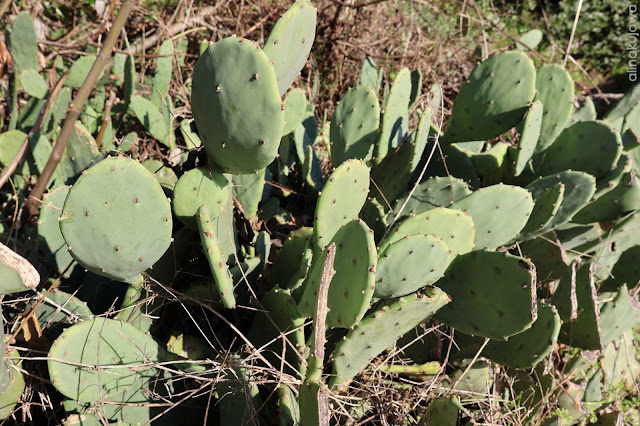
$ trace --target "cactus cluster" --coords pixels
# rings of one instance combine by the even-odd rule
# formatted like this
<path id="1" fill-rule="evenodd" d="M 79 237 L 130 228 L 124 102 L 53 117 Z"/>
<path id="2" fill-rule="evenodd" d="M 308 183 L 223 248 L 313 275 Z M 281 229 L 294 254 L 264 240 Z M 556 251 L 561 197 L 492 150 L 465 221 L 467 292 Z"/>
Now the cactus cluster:
<path id="1" fill-rule="evenodd" d="M 114 145 L 113 130 L 100 148 L 94 139 L 91 120 L 79 121 L 39 212 L 37 235 L 50 267 L 63 274 L 61 286 L 30 301 L 27 306 L 49 339 L 47 366 L 52 385 L 65 398 L 66 424 L 101 420 L 141 424 L 155 419 L 147 404 L 157 397 L 175 403 L 181 381 L 165 379 L 178 370 L 193 380 L 212 379 L 205 360 L 217 362 L 215 397 L 220 424 L 248 424 L 266 413 L 294 425 L 323 424 L 331 405 L 329 394 L 344 392 L 383 367 L 371 363 L 386 351 L 407 358 L 393 373 L 423 379 L 432 375 L 423 363 L 449 361 L 436 371 L 443 391 L 419 413 L 421 424 L 452 424 L 465 412 L 457 392 L 483 393 L 494 384 L 489 365 L 496 364 L 512 372 L 516 382 L 503 398 L 525 409 L 524 418 L 542 420 L 546 414 L 535 405 L 545 396 L 530 385 L 535 378 L 554 394 L 567 413 L 561 420 L 576 423 L 598 408 L 602 419 L 614 408 L 615 389 L 633 387 L 640 375 L 632 333 L 640 324 L 640 309 L 635 288 L 640 277 L 640 192 L 636 175 L 640 170 L 640 97 L 636 87 L 601 121 L 590 103 L 575 111 L 573 79 L 563 67 L 551 63 L 537 67 L 522 49 L 498 53 L 479 63 L 459 91 L 444 130 L 436 119 L 442 94 L 437 86 L 428 93 L 429 105 L 421 104 L 422 72 L 401 69 L 381 100 L 380 72 L 369 58 L 363 66 L 360 83 L 345 92 L 330 120 L 320 126 L 305 91 L 291 87 L 305 64 L 314 40 L 317 11 L 309 0 L 297 0 L 278 21 L 264 45 L 234 35 L 205 46 L 191 77 L 191 101 L 195 130 L 187 120 L 179 125 L 185 140 L 207 152 L 207 164 L 187 168 L 187 155 L 181 155 L 179 172 L 151 159 L 143 164 L 123 154 L 126 138 Z M 126 107 L 166 148 L 177 150 L 168 94 L 171 62 L 158 60 L 151 101 L 133 94 L 131 57 L 113 60 L 123 75 Z M 33 100 L 41 94 L 32 18 L 20 13 L 11 33 L 13 59 L 21 82 Z M 41 278 L 29 261 L 0 244 L 1 295 L 36 289 Z M 0 376 L 0 418 L 7 417 L 25 387 L 17 355 L 4 347 Z M 217 333 L 206 342 L 177 328 L 185 323 L 169 319 L 176 326 L 167 342 L 159 331 L 159 318 L 192 316 L 195 305 L 217 316 L 205 326 Z M 47 127 L 32 143 L 32 156 L 18 172 L 23 176 L 41 171 L 51 147 Z M 0 164 L 10 163 L 26 134 L 17 129 L 0 135 Z M 553 351 L 571 372 L 564 387 L 556 387 L 544 362 Z M 311 201 L 302 216 L 296 203 L 281 203 L 296 178 Z M 454 338 L 435 336 L 436 343 L 414 337 L 429 324 L 451 331 Z M 280 371 L 277 387 L 253 373 L 257 364 Z M 204 405 L 184 408 L 184 415 L 202 420 Z M 321 142 L 327 148 L 324 174 L 316 146 Z M 271 225 L 288 225 L 287 233 L 269 233 Z M 230 338 L 217 330 L 230 325 L 237 334 Z M 171 56 L 175 46 L 165 42 L 159 51 Z M 178 315 L 174 308 L 177 293 L 185 296 Z M 450 339 L 450 352 L 443 356 L 441 348 Z M 589 364 L 581 351 L 599 361 Z M 55 110 L 48 119 L 57 129 Z M 230 354 L 221 349 L 226 343 L 235 350 Z M 272 197 L 272 186 L 283 195 Z M 372 409 L 364 404 L 359 416 Z"/>

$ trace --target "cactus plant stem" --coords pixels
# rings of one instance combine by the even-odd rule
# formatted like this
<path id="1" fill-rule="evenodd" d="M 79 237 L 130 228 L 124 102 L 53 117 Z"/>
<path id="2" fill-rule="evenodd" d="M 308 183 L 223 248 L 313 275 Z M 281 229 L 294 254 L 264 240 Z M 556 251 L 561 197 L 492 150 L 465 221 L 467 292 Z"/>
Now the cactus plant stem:
<path id="1" fill-rule="evenodd" d="M 68 71 L 65 71 L 58 80 L 56 84 L 47 99 L 38 116 L 34 125 L 28 133 L 22 146 L 12 161 L 2 172 L 0 176 L 0 187 L 4 186 L 10 177 L 20 165 L 26 157 L 30 146 L 29 140 L 32 135 L 40 132 L 45 118 L 49 112 L 68 75 Z M 12 119 L 18 116 L 18 114 L 12 114 Z"/>
<path id="2" fill-rule="evenodd" d="M 116 42 L 134 5 L 132 1 L 126 0 L 121 3 L 120 9 L 93 65 L 79 91 L 69 107 L 69 111 L 62 127 L 58 138 L 44 169 L 38 179 L 25 204 L 24 212 L 28 217 L 35 215 L 41 199 L 53 175 L 56 168 L 61 161 L 64 150 L 75 127 L 76 122 L 98 78 L 109 59 Z"/>

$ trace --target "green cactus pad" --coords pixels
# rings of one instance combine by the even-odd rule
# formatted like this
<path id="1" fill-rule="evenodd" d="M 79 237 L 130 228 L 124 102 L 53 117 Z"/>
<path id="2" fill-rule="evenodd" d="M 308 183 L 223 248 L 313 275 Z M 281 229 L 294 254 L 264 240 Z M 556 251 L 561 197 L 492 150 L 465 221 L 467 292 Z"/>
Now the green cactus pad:
<path id="1" fill-rule="evenodd" d="M 583 106 L 573 113 L 567 122 L 564 128 L 569 127 L 577 122 L 588 121 L 596 121 L 597 117 L 597 113 L 592 98 L 585 98 Z"/>
<path id="2" fill-rule="evenodd" d="M 58 170 L 66 184 L 72 178 L 74 178 L 85 170 L 93 165 L 103 158 L 91 133 L 80 122 L 76 122 L 68 143 L 64 151 Z"/>
<path id="3" fill-rule="evenodd" d="M 532 61 L 522 52 L 510 51 L 493 55 L 476 66 L 456 97 L 444 138 L 449 143 L 492 139 L 498 136 L 517 125 L 525 115 L 535 94 L 535 86 L 536 72 Z"/>
<path id="4" fill-rule="evenodd" d="M 483 188 L 452 204 L 450 208 L 467 212 L 471 217 L 476 228 L 474 243 L 474 249 L 479 250 L 490 248 L 496 248 L 516 237 L 526 224 L 533 209 L 534 205 L 531 193 L 525 189 L 508 185 L 499 184 Z"/>
<path id="5" fill-rule="evenodd" d="M 212 223 L 209 211 L 206 205 L 202 205 L 197 209 L 196 219 L 204 252 L 208 262 L 222 301 L 226 308 L 231 309 L 235 309 L 236 305 L 234 294 L 233 281 L 227 266 L 220 252 L 220 245 L 216 237 L 214 227 Z"/>
<path id="6" fill-rule="evenodd" d="M 603 351 L 600 361 L 604 374 L 605 380 L 605 384 L 611 389 L 621 388 L 634 391 L 637 384 L 637 378 L 640 374 L 640 364 L 637 359 L 636 352 L 635 340 L 633 332 L 628 331 L 623 334 L 622 338 L 609 344 Z"/>
<path id="7" fill-rule="evenodd" d="M 543 39 L 544 35 L 542 31 L 538 29 L 534 29 L 527 32 L 521 36 L 516 44 L 516 50 L 528 51 L 530 49 L 535 49 Z"/>
<path id="8" fill-rule="evenodd" d="M 54 261 L 58 272 L 62 272 L 69 264 L 73 259 L 69 253 L 68 247 L 64 239 L 60 230 L 59 222 L 66 197 L 71 186 L 60 186 L 51 191 L 44 196 L 40 211 L 40 215 L 37 223 L 38 227 L 38 234 L 40 238 L 41 245 L 46 253 L 50 255 Z M 70 276 L 77 264 L 74 263 L 65 276 Z"/>
<path id="9" fill-rule="evenodd" d="M 640 101 L 640 84 L 636 84 L 626 93 L 623 98 L 619 100 L 613 108 L 606 114 L 605 119 L 610 122 L 622 118 L 628 114 L 634 106 L 635 107 Z"/>
<path id="10" fill-rule="evenodd" d="M 413 153 L 410 170 L 412 172 L 417 169 L 429 139 L 429 134 L 431 130 L 432 110 L 428 105 L 425 110 L 420 115 L 418 126 L 414 134 L 413 141 Z"/>
<path id="11" fill-rule="evenodd" d="M 338 103 L 331 122 L 330 133 L 332 161 L 336 166 L 350 158 L 363 160 L 367 161 L 371 159 L 380 121 L 380 107 L 378 99 L 373 89 L 365 84 L 349 89 Z"/>
<path id="12" fill-rule="evenodd" d="M 36 310 L 36 314 L 41 327 L 44 328 L 60 322 L 73 323 L 90 318 L 93 314 L 88 307 L 86 302 L 81 301 L 72 295 L 64 292 L 55 287 L 47 296 L 44 302 L 40 304 Z M 37 302 L 29 303 L 28 308 L 34 307 Z"/>
<path id="13" fill-rule="evenodd" d="M 380 252 L 380 257 L 377 264 L 375 289 L 374 296 L 378 298 L 386 298 L 404 296 L 435 282 L 442 277 L 453 256 L 443 239 L 433 235 L 414 234 L 407 236 L 387 245 L 386 249 Z"/>
<path id="14" fill-rule="evenodd" d="M 6 420 L 13 411 L 25 388 L 25 381 L 22 372 L 18 369 L 10 359 L 15 358 L 19 360 L 15 363 L 22 363 L 19 359 L 20 355 L 17 350 L 13 350 L 8 355 L 7 359 L 3 356 L 1 359 L 5 361 L 0 364 L 3 373 L 0 377 L 0 419 Z M 4 345 L 4 338 L 2 342 Z"/>
<path id="15" fill-rule="evenodd" d="M 239 174 L 253 173 L 262 169 L 271 163 L 276 156 L 284 124 L 284 115 L 275 72 L 269 59 L 255 43 L 241 38 L 229 37 L 212 44 L 200 58 L 194 67 L 192 91 L 192 111 L 203 144 L 208 154 L 208 159 L 224 172 Z"/>
<path id="16" fill-rule="evenodd" d="M 464 409 L 460 403 L 459 397 L 451 397 L 449 398 L 440 398 L 436 399 L 429 404 L 419 425 L 419 426 L 436 425 L 454 425 L 458 423 L 459 412 Z"/>
<path id="17" fill-rule="evenodd" d="M 27 260 L 0 242 L 0 296 L 2 295 L 30 290 L 34 290 L 40 283 L 40 275 L 33 265 Z"/>
<path id="18" fill-rule="evenodd" d="M 433 176 L 447 177 L 451 176 L 463 180 L 466 184 L 472 188 L 480 188 L 480 180 L 469 155 L 453 143 L 452 145 L 441 145 L 442 153 L 445 159 L 444 161 L 437 150 L 428 165 L 426 172 L 425 177 L 435 177 Z M 417 168 L 420 170 L 426 160 L 424 157 Z"/>
<path id="19" fill-rule="evenodd" d="M 299 269 L 305 253 L 310 234 L 312 234 L 312 228 L 300 228 L 305 230 L 305 234 L 301 235 L 289 235 L 285 241 L 282 248 L 276 252 L 271 273 L 271 282 L 282 288 L 289 288 L 288 285 L 291 279 L 295 277 Z"/>
<path id="20" fill-rule="evenodd" d="M 28 12 L 21 12 L 16 17 L 14 21 L 10 37 L 10 44 L 11 58 L 15 66 L 19 70 L 25 70 L 30 69 L 35 71 L 39 71 L 39 62 L 37 42 L 37 37 L 33 20 Z"/>
<path id="21" fill-rule="evenodd" d="M 384 252 L 390 244 L 394 243 L 408 236 L 420 234 L 432 234 L 442 239 L 453 257 L 471 251 L 473 247 L 474 238 L 476 230 L 473 222 L 468 213 L 458 210 L 439 207 L 424 212 L 409 218 L 403 221 L 391 231 L 389 235 L 380 245 L 380 253 Z"/>
<path id="22" fill-rule="evenodd" d="M 18 153 L 27 137 L 27 135 L 21 131 L 14 129 L 0 134 L 0 166 L 6 167 L 11 163 Z M 24 176 L 28 176 L 31 173 L 28 161 L 24 161 L 21 166 L 17 168 L 16 173 Z"/>
<path id="23" fill-rule="evenodd" d="M 333 367 L 333 374 L 329 383 L 330 387 L 345 385 L 366 367 L 368 363 L 400 338 L 403 334 L 408 332 L 422 322 L 428 319 L 449 302 L 449 298 L 444 292 L 434 288 L 426 288 L 424 294 L 418 293 L 389 301 L 382 307 L 371 313 L 352 329 L 343 340 L 338 343 L 334 352 Z"/>
<path id="24" fill-rule="evenodd" d="M 148 159 L 144 161 L 143 166 L 152 173 L 155 174 L 160 184 L 164 187 L 173 190 L 178 179 L 176 174 L 171 167 L 165 165 L 162 161 L 153 159 Z"/>
<path id="25" fill-rule="evenodd" d="M 412 85 L 411 80 L 411 74 L 408 68 L 404 68 L 399 71 L 394 80 L 392 85 L 384 107 L 379 137 L 376 145 L 374 162 L 379 163 L 387 156 L 389 152 L 400 145 L 403 141 L 408 131 L 409 123 L 409 105 Z"/>
<path id="26" fill-rule="evenodd" d="M 522 240 L 529 239 L 540 234 L 540 230 L 544 230 L 546 226 L 548 226 L 555 216 L 561 205 L 564 195 L 565 187 L 561 182 L 543 191 L 538 198 L 534 198 L 534 207 L 527 223 L 522 230 L 518 240 Z"/>
<path id="27" fill-rule="evenodd" d="M 436 314 L 436 319 L 467 334 L 494 339 L 504 339 L 527 330 L 537 318 L 536 305 L 536 288 L 535 267 L 524 259 L 500 252 L 477 251 L 458 256 L 453 260 L 444 277 L 439 280 L 438 286 L 451 297 L 452 302 Z"/>
<path id="28" fill-rule="evenodd" d="M 568 170 L 584 171 L 598 178 L 604 177 L 615 168 L 622 152 L 622 144 L 620 135 L 604 122 L 597 121 L 595 122 L 579 122 L 570 127 L 563 130 L 553 144 L 548 148 L 544 159 L 539 171 L 541 175 L 549 175 Z"/>
<path id="29" fill-rule="evenodd" d="M 347 160 L 334 170 L 325 185 L 318 199 L 315 212 L 314 233 L 314 239 L 316 246 L 322 249 L 326 247 L 338 230 L 345 224 L 357 218 L 366 200 L 369 190 L 369 168 L 360 160 Z"/>
<path id="30" fill-rule="evenodd" d="M 162 113 L 153 103 L 144 97 L 137 95 L 133 95 L 129 106 L 133 115 L 137 118 L 140 124 L 144 126 L 151 136 L 164 145 L 170 147 L 169 138 L 170 140 L 170 133 Z"/>
<path id="31" fill-rule="evenodd" d="M 280 417 L 280 425 L 284 426 L 287 425 L 300 425 L 300 409 L 293 390 L 287 385 L 280 385 L 278 388 L 278 414 Z"/>
<path id="32" fill-rule="evenodd" d="M 613 220 L 635 210 L 640 209 L 640 183 L 634 174 L 628 173 L 623 176 L 621 181 L 616 187 L 602 195 L 585 206 L 573 216 L 572 222 L 585 224 L 589 223 Z"/>
<path id="33" fill-rule="evenodd" d="M 302 121 L 307 107 L 307 101 L 306 96 L 303 90 L 299 88 L 294 88 L 288 93 L 284 103 L 284 124 L 283 135 L 286 135 L 294 131 Z"/>
<path id="34" fill-rule="evenodd" d="M 362 319 L 368 308 L 375 289 L 375 280 L 377 256 L 373 234 L 362 220 L 354 220 L 344 225 L 335 235 L 331 241 L 336 244 L 336 252 L 334 266 L 335 274 L 331 282 L 328 295 L 328 306 L 329 310 L 326 320 L 327 328 L 349 328 Z M 305 290 L 299 304 L 299 312 L 306 317 L 314 316 L 317 300 L 317 295 L 324 267 L 323 256 L 318 256 L 307 279 Z"/>
<path id="35" fill-rule="evenodd" d="M 82 403 L 102 400 L 117 402 L 132 402 L 123 400 L 123 396 L 146 385 L 156 374 L 156 369 L 148 363 L 158 362 L 161 352 L 160 346 L 147 334 L 142 333 L 129 324 L 121 321 L 102 318 L 95 318 L 75 325 L 65 330 L 53 344 L 49 352 L 48 368 L 52 382 L 58 391 L 67 397 Z M 132 364 L 136 367 L 127 367 Z"/>
<path id="36" fill-rule="evenodd" d="M 173 209 L 176 217 L 182 221 L 189 229 L 196 230 L 198 229 L 195 216 L 199 207 L 206 204 L 211 214 L 211 219 L 217 218 L 225 208 L 229 195 L 229 183 L 226 177 L 220 173 L 216 171 L 203 168 L 195 168 L 185 173 L 178 179 L 173 192 Z"/>
<path id="37" fill-rule="evenodd" d="M 100 162 L 84 173 L 70 190 L 65 202 L 60 227 L 63 236 L 74 259 L 87 269 L 95 273 L 120 281 L 131 281 L 151 266 L 164 254 L 171 242 L 172 222 L 171 207 L 157 179 L 137 161 L 126 158 L 111 157 Z"/>
<path id="38" fill-rule="evenodd" d="M 523 332 L 511 337 L 506 341 L 491 340 L 482 352 L 483 356 L 501 365 L 523 369 L 532 367 L 542 360 L 550 353 L 557 341 L 560 330 L 561 322 L 559 315 L 554 307 L 538 300 L 538 317 L 531 327 Z"/>
<path id="39" fill-rule="evenodd" d="M 486 177 L 498 171 L 503 165 L 507 157 L 508 145 L 502 142 L 498 142 L 485 151 L 470 155 L 471 160 L 479 176 Z M 461 143 L 456 145 L 460 148 L 466 145 Z"/>
<path id="40" fill-rule="evenodd" d="M 456 201 L 472 193 L 472 192 L 463 180 L 451 177 L 433 177 L 425 180 L 418 184 L 415 190 L 406 205 L 399 219 L 408 216 L 417 215 L 425 211 L 438 207 L 448 207 Z M 398 212 L 408 196 L 403 196 L 397 202 L 393 212 Z"/>
<path id="41" fill-rule="evenodd" d="M 523 257 L 530 259 L 536 266 L 537 279 L 539 284 L 547 283 L 560 279 L 567 268 L 566 257 L 563 252 L 564 248 L 559 247 L 555 241 L 544 238 L 534 238 L 519 243 L 519 248 Z M 515 252 L 517 254 L 517 247 Z"/>
<path id="42" fill-rule="evenodd" d="M 614 266 L 609 277 L 600 285 L 600 291 L 615 292 L 625 284 L 629 287 L 635 287 L 640 279 L 640 262 L 637 261 L 640 257 L 640 246 L 634 246 L 622 252 Z"/>
<path id="43" fill-rule="evenodd" d="M 587 173 L 574 171 L 563 171 L 556 174 L 539 178 L 530 183 L 525 189 L 529 190 L 535 199 L 539 198 L 548 189 L 555 186 L 559 183 L 563 184 L 565 188 L 562 201 L 553 219 L 546 226 L 539 230 L 539 232 L 546 232 L 567 222 L 583 207 L 587 204 L 595 192 L 596 186 L 595 178 Z"/>
<path id="44" fill-rule="evenodd" d="M 232 194 L 237 199 L 249 218 L 258 216 L 258 207 L 263 195 L 265 187 L 265 180 L 266 168 L 253 174 L 239 175 L 233 175 L 231 179 L 232 183 Z"/>
<path id="45" fill-rule="evenodd" d="M 274 26 L 263 48 L 265 53 L 272 62 L 277 78 L 278 86 L 280 95 L 284 94 L 294 81 L 302 69 L 307 60 L 314 42 L 317 16 L 317 11 L 309 0 L 298 0 L 284 13 Z"/>
<path id="46" fill-rule="evenodd" d="M 306 367 L 302 361 L 305 346 L 304 327 L 305 319 L 300 315 L 295 301 L 288 290 L 283 290 L 276 287 L 267 292 L 261 300 L 262 305 L 267 312 L 273 323 L 266 317 L 267 313 L 258 313 L 254 318 L 253 324 L 247 336 L 254 346 L 262 351 L 264 350 L 267 357 L 274 365 L 280 365 L 283 344 L 281 332 L 289 342 L 285 344 L 284 354 L 287 364 L 297 370 L 304 375 Z M 277 352 L 277 357 L 269 355 Z M 291 372 L 290 368 L 286 367 L 287 371 Z"/>
<path id="47" fill-rule="evenodd" d="M 563 130 L 573 111 L 574 91 L 574 83 L 570 75 L 564 67 L 556 64 L 546 64 L 538 68 L 536 75 L 536 89 L 538 93 L 538 99 L 543 105 L 544 113 L 542 117 L 542 124 L 540 134 L 540 140 L 537 147 L 536 152 L 542 152 L 552 144 Z"/>
<path id="48" fill-rule="evenodd" d="M 559 341 L 570 346 L 590 350 L 599 350 L 603 348 L 600 332 L 599 319 L 599 313 L 593 273 L 591 271 L 593 264 L 587 264 L 577 270 L 575 278 L 575 294 L 571 288 L 571 271 L 567 271 L 561 280 L 551 301 L 558 309 L 559 316 L 564 320 L 559 337 Z M 571 321 L 570 308 L 570 300 L 574 293 L 577 304 L 577 317 Z"/>
<path id="49" fill-rule="evenodd" d="M 640 322 L 640 307 L 635 299 L 630 296 L 626 284 L 623 284 L 617 293 L 607 293 L 601 294 L 607 299 L 612 298 L 612 300 L 603 303 L 600 308 L 600 321 L 599 321 L 601 332 L 602 344 L 606 345 L 612 341 L 619 339 L 625 331 L 634 329 Z"/>
<path id="50" fill-rule="evenodd" d="M 537 99 L 531 106 L 527 114 L 523 123 L 519 141 L 516 150 L 514 165 L 514 175 L 518 176 L 523 172 L 534 153 L 540 136 L 543 117 L 543 104 Z"/>

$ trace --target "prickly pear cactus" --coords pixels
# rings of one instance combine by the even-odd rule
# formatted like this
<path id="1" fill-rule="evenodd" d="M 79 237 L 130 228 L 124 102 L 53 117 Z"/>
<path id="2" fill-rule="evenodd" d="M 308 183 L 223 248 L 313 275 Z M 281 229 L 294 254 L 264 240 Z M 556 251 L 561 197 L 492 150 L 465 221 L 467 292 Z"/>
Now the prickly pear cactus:
<path id="1" fill-rule="evenodd" d="M 242 174 L 253 173 L 262 169 L 271 163 L 276 156 L 284 124 L 284 114 L 275 70 L 269 59 L 256 43 L 242 38 L 229 37 L 212 44 L 199 59 L 194 69 L 192 91 L 192 109 L 200 137 L 210 160 L 223 172 Z"/>
<path id="2" fill-rule="evenodd" d="M 60 223 L 60 229 L 73 258 L 90 271 L 120 281 L 132 281 L 142 272 L 148 269 L 164 254 L 171 242 L 172 222 L 171 207 L 158 181 L 146 168 L 136 161 L 128 158 L 111 157 L 102 161 L 85 172 L 72 187 L 66 199 Z"/>
<path id="3" fill-rule="evenodd" d="M 516 126 L 524 117 L 535 94 L 536 73 L 533 63 L 523 52 L 510 51 L 493 55 L 476 66 L 456 97 L 452 111 L 450 120 L 445 132 L 444 138 L 448 143 L 491 139 Z"/>

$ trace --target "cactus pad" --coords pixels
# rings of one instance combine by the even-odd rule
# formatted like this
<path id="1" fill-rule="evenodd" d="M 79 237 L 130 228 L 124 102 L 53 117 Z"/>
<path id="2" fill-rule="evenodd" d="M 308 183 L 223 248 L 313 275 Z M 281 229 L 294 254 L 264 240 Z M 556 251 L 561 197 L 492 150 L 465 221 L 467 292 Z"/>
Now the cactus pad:
<path id="1" fill-rule="evenodd" d="M 413 234 L 407 236 L 387 245 L 386 249 L 380 253 L 376 271 L 375 297 L 382 298 L 404 296 L 435 282 L 442 277 L 453 256 L 442 238 L 432 235 Z"/>
<path id="2" fill-rule="evenodd" d="M 343 225 L 357 218 L 366 200 L 369 190 L 369 168 L 360 160 L 348 160 L 343 163 L 331 174 L 318 199 L 315 213 L 314 232 L 314 242 L 320 249 L 324 248 Z"/>
<path id="3" fill-rule="evenodd" d="M 72 256 L 87 269 L 95 273 L 120 281 L 130 281 L 154 264 L 164 253 L 171 243 L 172 222 L 171 207 L 157 179 L 137 161 L 125 158 L 110 157 L 102 161 L 84 173 L 70 190 L 65 202 L 60 228 Z"/>
<path id="4" fill-rule="evenodd" d="M 419 183 L 405 207 L 400 217 L 416 215 L 428 210 L 438 207 L 448 207 L 456 201 L 472 193 L 468 186 L 461 179 L 450 177 L 431 177 Z M 393 212 L 397 213 L 407 197 L 403 196 L 397 202 Z"/>
<path id="5" fill-rule="evenodd" d="M 315 37 L 317 11 L 309 0 L 298 0 L 284 13 L 274 26 L 264 46 L 264 52 L 272 62 L 277 78 L 278 86 L 280 95 L 284 94 L 299 74 L 307 60 Z"/>
<path id="6" fill-rule="evenodd" d="M 349 89 L 338 103 L 331 122 L 330 132 L 332 161 L 334 165 L 338 165 L 350 158 L 366 160 L 371 159 L 380 121 L 380 105 L 374 90 L 365 84 Z"/>
<path id="7" fill-rule="evenodd" d="M 525 115 L 535 94 L 535 69 L 532 61 L 522 52 L 510 51 L 493 55 L 476 66 L 456 97 L 453 107 L 450 120 L 445 133 L 446 142 L 461 142 L 491 139 L 498 136 L 517 125 Z"/>
<path id="8" fill-rule="evenodd" d="M 175 186 L 173 194 L 173 209 L 177 217 L 189 228 L 193 230 L 197 229 L 195 216 L 199 207 L 206 204 L 211 214 L 211 219 L 218 217 L 224 209 L 229 196 L 229 184 L 227 178 L 219 172 L 202 168 L 195 168 L 184 173 L 178 180 Z"/>
<path id="9" fill-rule="evenodd" d="M 161 347 L 148 335 L 140 332 L 128 323 L 104 318 L 95 318 L 75 325 L 65 330 L 53 344 L 49 352 L 48 368 L 53 385 L 64 395 L 79 402 L 90 402 L 103 400 L 123 403 L 123 397 L 128 393 L 147 385 L 149 380 L 155 376 L 157 370 L 149 364 L 159 361 Z M 136 367 L 127 367 L 133 363 Z M 92 367 L 83 367 L 79 364 Z"/>
<path id="10" fill-rule="evenodd" d="M 259 204 L 263 196 L 265 185 L 265 180 L 266 168 L 253 174 L 241 175 L 233 175 L 231 179 L 232 183 L 232 194 L 237 199 L 249 218 L 257 216 Z"/>
<path id="11" fill-rule="evenodd" d="M 539 178 L 530 183 L 526 188 L 532 193 L 534 199 L 538 199 L 547 189 L 553 187 L 559 183 L 563 184 L 565 188 L 562 201 L 553 219 L 538 232 L 545 232 L 555 227 L 565 224 L 590 200 L 594 193 L 596 188 L 596 182 L 594 177 L 586 173 L 568 170 L 560 172 L 556 174 Z"/>
<path id="12" fill-rule="evenodd" d="M 495 339 L 504 339 L 522 332 L 531 327 L 537 316 L 536 307 L 536 290 L 535 267 L 524 259 L 504 253 L 483 251 L 476 251 L 459 256 L 453 260 L 445 275 L 437 285 L 451 297 L 452 302 L 436 313 L 436 319 L 467 334 Z"/>
<path id="13" fill-rule="evenodd" d="M 496 248 L 508 242 L 518 235 L 527 222 L 534 206 L 533 200 L 530 192 L 525 189 L 508 185 L 499 184 L 480 189 L 470 195 L 451 205 L 451 208 L 467 212 L 471 217 L 476 228 L 474 243 L 474 249 L 479 250 L 489 248 Z"/>
<path id="14" fill-rule="evenodd" d="M 538 93 L 538 99 L 542 103 L 544 111 L 542 118 L 542 123 L 540 133 L 540 139 L 536 152 L 542 152 L 553 143 L 564 128 L 573 111 L 574 91 L 574 83 L 570 75 L 564 67 L 556 64 L 545 64 L 538 69 L 536 73 L 536 89 Z"/>
<path id="15" fill-rule="evenodd" d="M 539 172 L 543 175 L 549 175 L 568 170 L 583 171 L 598 178 L 604 177 L 615 168 L 622 153 L 622 142 L 619 134 L 604 122 L 597 121 L 595 122 L 579 122 L 563 130 L 553 144 L 549 146 Z"/>
<path id="16" fill-rule="evenodd" d="M 409 121 L 409 105 L 412 87 L 411 74 L 408 68 L 404 68 L 399 71 L 394 80 L 385 104 L 381 124 L 380 132 L 376 148 L 374 161 L 379 164 L 387 155 L 391 151 L 402 143 L 408 131 Z"/>
<path id="17" fill-rule="evenodd" d="M 626 284 L 623 284 L 617 293 L 612 295 L 612 300 L 603 303 L 600 308 L 600 325 L 602 340 L 602 344 L 606 345 L 612 341 L 619 339 L 623 333 L 636 327 L 640 322 L 640 307 L 635 299 L 629 295 Z M 601 294 L 608 297 L 611 294 Z"/>
<path id="18" fill-rule="evenodd" d="M 534 207 L 527 223 L 523 229 L 521 234 L 518 239 L 521 240 L 528 239 L 541 234 L 545 228 L 548 226 L 555 216 L 562 203 L 564 194 L 565 187 L 561 182 L 543 191 L 538 198 L 534 199 Z"/>
<path id="19" fill-rule="evenodd" d="M 523 123 L 519 141 L 516 150 L 514 165 L 514 175 L 519 176 L 524 170 L 535 151 L 540 135 L 543 116 L 543 106 L 538 99 L 531 106 L 527 114 Z"/>
<path id="20" fill-rule="evenodd" d="M 202 205 L 197 209 L 196 220 L 199 230 L 203 249 L 208 262 L 222 301 L 226 308 L 230 309 L 234 309 L 236 305 L 234 294 L 233 281 L 228 269 L 227 265 L 223 259 L 220 249 L 220 245 L 216 237 L 214 227 L 212 223 L 209 211 L 206 205 Z"/>
<path id="21" fill-rule="evenodd" d="M 239 174 L 252 173 L 262 169 L 271 163 L 276 156 L 284 124 L 284 115 L 275 72 L 268 58 L 255 43 L 241 38 L 229 37 L 217 42 L 210 46 L 200 58 L 194 67 L 192 91 L 192 109 L 202 142 L 208 154 L 208 159 L 224 172 Z"/>
<path id="22" fill-rule="evenodd" d="M 349 328 L 362 319 L 369 306 L 375 287 L 375 281 L 377 254 L 373 234 L 362 220 L 354 220 L 343 226 L 335 235 L 331 241 L 336 244 L 336 252 L 334 264 L 335 274 L 330 284 L 327 303 L 329 310 L 326 320 L 327 328 Z M 325 262 L 315 260 L 311 271 L 308 277 L 304 293 L 299 304 L 299 312 L 306 317 L 310 317 L 314 315 L 316 307 L 318 290 Z M 325 257 L 318 255 L 318 260 Z"/>
<path id="23" fill-rule="evenodd" d="M 54 189 L 43 197 L 43 202 L 40 211 L 38 222 L 38 234 L 41 240 L 41 246 L 46 247 L 44 252 L 50 254 L 55 263 L 58 272 L 62 272 L 69 264 L 73 259 L 69 253 L 68 247 L 60 231 L 59 220 L 61 216 L 64 203 L 71 186 L 61 186 Z M 66 275 L 70 276 L 77 264 L 74 263 Z"/>
<path id="24" fill-rule="evenodd" d="M 472 251 L 475 232 L 474 224 L 469 215 L 459 210 L 438 207 L 406 219 L 393 229 L 389 235 L 380 245 L 380 252 L 383 253 L 387 248 L 389 244 L 396 242 L 408 236 L 419 234 L 433 234 L 444 240 L 445 243 L 452 256 L 455 256 Z"/>
<path id="25" fill-rule="evenodd" d="M 284 103 L 284 124 L 283 135 L 286 135 L 294 131 L 301 123 L 305 114 L 307 106 L 307 101 L 306 96 L 303 90 L 299 88 L 294 88 L 288 93 Z"/>
<path id="26" fill-rule="evenodd" d="M 384 306 L 371 313 L 352 329 L 343 340 L 338 343 L 334 352 L 333 367 L 333 375 L 329 383 L 330 387 L 345 385 L 354 377 L 366 367 L 368 363 L 395 342 L 405 333 L 411 330 L 422 322 L 428 319 L 449 302 L 448 296 L 444 292 L 434 288 L 426 288 L 424 294 L 418 293 L 387 302 Z"/>
<path id="27" fill-rule="evenodd" d="M 501 341 L 493 340 L 488 343 L 482 353 L 487 358 L 501 365 L 517 368 L 530 368 L 540 362 L 550 353 L 557 341 L 561 323 L 560 317 L 554 307 L 538 300 L 538 317 L 531 327 L 521 333 L 511 337 L 506 341 Z"/>

